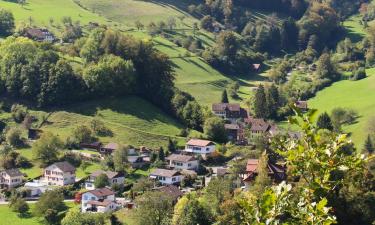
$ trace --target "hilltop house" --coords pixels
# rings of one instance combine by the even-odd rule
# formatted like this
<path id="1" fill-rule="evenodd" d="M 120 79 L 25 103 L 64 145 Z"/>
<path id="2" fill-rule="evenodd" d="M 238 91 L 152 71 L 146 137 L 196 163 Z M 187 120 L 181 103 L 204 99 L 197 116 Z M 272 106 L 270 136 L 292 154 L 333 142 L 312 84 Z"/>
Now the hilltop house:
<path id="1" fill-rule="evenodd" d="M 125 178 L 124 174 L 119 172 L 107 171 L 98 170 L 93 172 L 92 172 L 88 179 L 85 183 L 85 188 L 89 190 L 91 190 L 95 189 L 95 187 L 94 183 L 96 178 L 102 174 L 104 174 L 108 177 L 109 183 L 110 187 L 111 186 L 114 184 L 124 184 Z"/>
<path id="2" fill-rule="evenodd" d="M 190 153 L 199 154 L 204 155 L 209 154 L 215 151 L 215 145 L 212 141 L 197 139 L 191 139 L 186 143 L 185 150 L 183 151 Z"/>
<path id="3" fill-rule="evenodd" d="M 286 168 L 283 166 L 269 162 L 268 162 L 267 166 L 268 170 L 268 174 L 271 179 L 275 182 L 278 183 L 286 179 Z M 246 170 L 246 174 L 243 180 L 245 184 L 246 187 L 248 187 L 258 174 L 257 170 L 258 168 L 259 160 L 257 159 L 250 159 L 247 161 Z"/>
<path id="4" fill-rule="evenodd" d="M 8 169 L 0 171 L 0 188 L 4 189 L 2 188 L 8 189 L 13 188 L 21 184 L 22 184 L 23 178 L 23 174 L 17 169 Z"/>
<path id="5" fill-rule="evenodd" d="M 199 166 L 199 162 L 194 156 L 190 155 L 174 154 L 170 154 L 166 159 L 169 163 L 169 167 L 172 168 L 179 170 L 184 170 L 182 169 L 189 170 L 197 170 Z"/>
<path id="6" fill-rule="evenodd" d="M 62 186 L 71 184 L 75 183 L 75 172 L 76 170 L 74 166 L 67 162 L 57 162 L 45 168 L 44 173 L 43 181 L 49 185 L 53 185 Z"/>
<path id="7" fill-rule="evenodd" d="M 36 41 L 54 42 L 55 41 L 55 37 L 54 36 L 48 29 L 42 28 L 26 28 L 24 35 L 27 37 Z"/>
<path id="8" fill-rule="evenodd" d="M 100 189 L 96 189 L 88 191 L 82 194 L 81 201 L 81 211 L 84 212 L 92 212 L 103 213 L 111 211 L 116 210 L 117 206 L 116 202 L 115 201 L 115 194 L 111 189 L 107 188 L 102 188 Z"/>
<path id="9" fill-rule="evenodd" d="M 183 180 L 183 176 L 180 172 L 176 170 L 172 170 L 162 169 L 157 168 L 152 172 L 151 173 L 149 177 L 158 181 L 163 185 L 167 185 L 178 184 Z"/>

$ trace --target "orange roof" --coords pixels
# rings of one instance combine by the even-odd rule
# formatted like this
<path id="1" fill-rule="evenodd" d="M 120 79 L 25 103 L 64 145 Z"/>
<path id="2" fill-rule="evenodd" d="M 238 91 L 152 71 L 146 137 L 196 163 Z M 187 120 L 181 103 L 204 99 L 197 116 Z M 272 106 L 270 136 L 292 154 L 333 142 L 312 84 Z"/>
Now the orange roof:
<path id="1" fill-rule="evenodd" d="M 211 141 L 198 139 L 190 139 L 187 143 L 187 145 L 200 146 L 208 146 L 213 145 L 215 144 Z"/>
<path id="2" fill-rule="evenodd" d="M 255 172 L 258 166 L 259 160 L 257 159 L 249 159 L 247 163 L 246 170 L 246 172 Z"/>

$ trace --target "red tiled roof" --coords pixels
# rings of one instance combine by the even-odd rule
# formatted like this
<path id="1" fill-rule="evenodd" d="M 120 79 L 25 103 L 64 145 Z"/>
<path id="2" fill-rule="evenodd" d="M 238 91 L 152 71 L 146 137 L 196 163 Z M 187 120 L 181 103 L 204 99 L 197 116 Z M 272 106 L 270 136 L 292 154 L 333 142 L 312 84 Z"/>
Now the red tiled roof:
<path id="1" fill-rule="evenodd" d="M 187 145 L 200 146 L 208 146 L 213 145 L 215 144 L 211 141 L 199 139 L 190 139 L 187 143 Z"/>
<path id="2" fill-rule="evenodd" d="M 258 166 L 259 160 L 257 159 L 249 159 L 247 163 L 246 170 L 246 172 L 255 172 Z"/>
<path id="3" fill-rule="evenodd" d="M 105 197 L 110 195 L 114 195 L 115 193 L 110 189 L 105 187 L 105 188 L 96 189 L 89 191 L 88 192 L 98 197 Z"/>

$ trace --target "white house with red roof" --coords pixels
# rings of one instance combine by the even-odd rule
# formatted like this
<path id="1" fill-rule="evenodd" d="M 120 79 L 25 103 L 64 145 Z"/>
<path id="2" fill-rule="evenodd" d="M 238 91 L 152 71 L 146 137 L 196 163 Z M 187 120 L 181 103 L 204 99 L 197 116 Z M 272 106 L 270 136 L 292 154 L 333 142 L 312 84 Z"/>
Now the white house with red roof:
<path id="1" fill-rule="evenodd" d="M 183 151 L 190 153 L 199 154 L 204 155 L 209 154 L 215 151 L 215 143 L 211 141 L 199 139 L 191 139 L 186 143 L 185 150 Z"/>
<path id="2" fill-rule="evenodd" d="M 105 188 L 96 189 L 88 191 L 82 194 L 81 201 L 81 210 L 82 212 L 86 212 L 103 213 L 116 210 L 117 206 L 115 197 L 115 193 L 110 189 L 105 187 Z"/>

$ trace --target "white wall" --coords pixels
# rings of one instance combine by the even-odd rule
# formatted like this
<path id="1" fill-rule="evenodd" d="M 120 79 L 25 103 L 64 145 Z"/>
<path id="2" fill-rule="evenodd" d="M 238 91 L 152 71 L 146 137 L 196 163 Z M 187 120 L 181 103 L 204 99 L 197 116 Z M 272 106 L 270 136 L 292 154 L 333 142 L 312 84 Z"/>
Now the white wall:
<path id="1" fill-rule="evenodd" d="M 185 150 L 187 152 L 191 152 L 197 154 L 207 154 L 211 153 L 215 151 L 215 145 L 205 146 L 192 146 L 186 145 Z"/>

